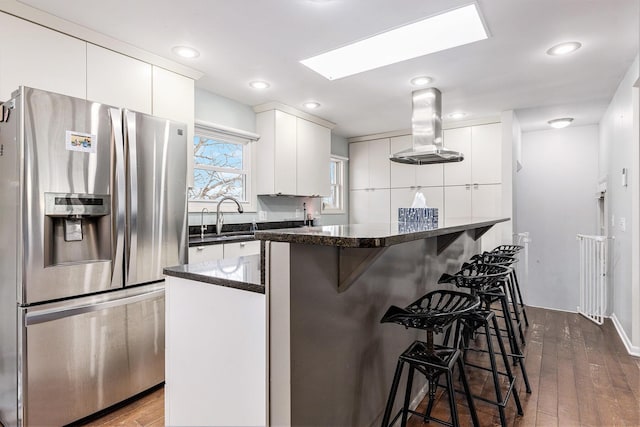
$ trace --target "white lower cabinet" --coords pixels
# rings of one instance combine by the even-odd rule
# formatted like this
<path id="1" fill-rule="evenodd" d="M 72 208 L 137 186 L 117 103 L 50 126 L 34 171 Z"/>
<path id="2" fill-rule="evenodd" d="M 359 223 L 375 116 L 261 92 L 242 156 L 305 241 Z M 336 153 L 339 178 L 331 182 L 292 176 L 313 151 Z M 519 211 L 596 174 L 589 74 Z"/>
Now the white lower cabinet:
<path id="1" fill-rule="evenodd" d="M 265 294 L 237 289 L 169 276 L 166 283 L 165 372 L 165 424 L 170 426 L 267 426 L 267 366 L 266 307 Z"/>
<path id="2" fill-rule="evenodd" d="M 375 223 L 390 223 L 390 217 L 389 209 L 390 203 L 390 189 L 367 189 L 365 190 L 354 190 L 350 191 L 350 223 L 356 224 Z"/>
<path id="3" fill-rule="evenodd" d="M 232 243 L 219 244 L 195 246 L 189 247 L 189 263 L 196 263 L 231 258 L 236 258 L 242 256 L 256 255 L 260 253 L 260 242 L 256 240 L 257 241 L 252 241 Z"/>
<path id="4" fill-rule="evenodd" d="M 225 259 L 230 258 L 236 258 L 242 256 L 255 255 L 260 253 L 260 241 L 254 241 L 243 242 L 233 243 L 227 243 L 223 244 L 224 248 L 224 252 L 223 256 Z"/>
<path id="5" fill-rule="evenodd" d="M 396 222 L 398 219 L 398 208 L 402 208 L 411 207 L 417 193 L 420 192 L 424 195 L 427 207 L 434 208 L 438 208 L 439 220 L 439 224 L 442 225 L 444 220 L 444 196 L 443 187 L 423 187 L 421 188 L 399 188 L 391 189 L 390 194 L 390 217 L 392 222 Z"/>
<path id="6" fill-rule="evenodd" d="M 217 245 L 206 245 L 189 247 L 189 257 L 188 261 L 190 264 L 203 262 L 221 259 L 224 257 L 223 244 Z"/>

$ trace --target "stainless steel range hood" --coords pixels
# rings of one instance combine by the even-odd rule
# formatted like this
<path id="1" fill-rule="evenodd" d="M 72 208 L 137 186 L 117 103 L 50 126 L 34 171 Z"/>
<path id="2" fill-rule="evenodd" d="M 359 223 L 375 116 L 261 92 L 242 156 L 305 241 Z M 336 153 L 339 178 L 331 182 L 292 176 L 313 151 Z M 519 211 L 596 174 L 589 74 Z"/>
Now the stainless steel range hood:
<path id="1" fill-rule="evenodd" d="M 390 160 L 395 162 L 418 165 L 439 163 L 458 162 L 464 159 L 464 154 L 443 148 L 441 109 L 441 92 L 436 88 L 428 88 L 412 92 L 413 111 L 412 116 L 412 130 L 413 148 L 390 155 Z"/>

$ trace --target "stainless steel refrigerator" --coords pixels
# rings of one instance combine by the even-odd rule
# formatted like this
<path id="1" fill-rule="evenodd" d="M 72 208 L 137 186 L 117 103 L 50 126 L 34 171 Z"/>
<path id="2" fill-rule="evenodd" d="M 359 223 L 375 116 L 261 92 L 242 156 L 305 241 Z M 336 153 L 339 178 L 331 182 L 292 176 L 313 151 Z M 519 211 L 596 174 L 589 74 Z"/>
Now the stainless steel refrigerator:
<path id="1" fill-rule="evenodd" d="M 124 109 L 21 86 L 1 108 L 0 145 L 0 421 L 6 426 L 61 426 L 112 405 L 164 381 L 164 285 L 162 267 L 184 263 L 187 255 L 186 165 L 186 125 Z"/>

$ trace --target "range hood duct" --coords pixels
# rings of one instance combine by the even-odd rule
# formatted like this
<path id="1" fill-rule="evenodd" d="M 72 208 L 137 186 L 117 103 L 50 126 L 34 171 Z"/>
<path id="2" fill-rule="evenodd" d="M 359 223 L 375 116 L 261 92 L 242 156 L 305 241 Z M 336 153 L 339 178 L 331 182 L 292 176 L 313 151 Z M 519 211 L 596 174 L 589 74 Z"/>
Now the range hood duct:
<path id="1" fill-rule="evenodd" d="M 412 136 L 413 144 L 412 148 L 391 155 L 389 160 L 400 163 L 419 165 L 441 163 L 458 162 L 464 159 L 464 154 L 443 148 L 441 109 L 441 92 L 436 88 L 428 88 L 412 92 Z"/>

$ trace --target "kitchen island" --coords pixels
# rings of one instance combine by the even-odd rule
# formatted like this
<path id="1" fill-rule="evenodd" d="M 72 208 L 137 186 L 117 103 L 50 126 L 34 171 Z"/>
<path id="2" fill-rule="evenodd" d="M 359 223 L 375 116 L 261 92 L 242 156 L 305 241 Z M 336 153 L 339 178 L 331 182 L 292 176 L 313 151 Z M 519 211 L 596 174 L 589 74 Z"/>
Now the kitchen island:
<path id="1" fill-rule="evenodd" d="M 263 310 L 245 305 L 238 299 L 234 308 L 231 302 L 220 299 L 219 305 L 245 313 L 249 310 L 263 314 L 262 322 L 253 322 L 253 329 L 266 334 L 264 349 L 255 347 L 252 362 L 246 358 L 230 361 L 226 368 L 232 375 L 242 373 L 251 362 L 266 369 L 265 378 L 254 378 L 253 387 L 267 392 L 263 402 L 243 398 L 245 408 L 264 408 L 264 423 L 271 425 L 308 425 L 355 426 L 379 424 L 398 355 L 414 340 L 421 336 L 420 332 L 378 322 L 390 304 L 404 306 L 431 290 L 438 289 L 437 281 L 441 274 L 454 272 L 475 253 L 480 252 L 480 237 L 495 224 L 509 220 L 505 218 L 465 218 L 445 227 L 416 224 L 381 224 L 308 227 L 255 232 L 255 238 L 264 242 L 260 258 L 260 284 L 264 285 Z M 225 350 L 238 344 L 238 340 L 222 334 L 218 325 L 202 324 L 200 334 L 210 330 L 209 338 Z M 184 282 L 171 281 L 177 272 L 167 268 L 167 322 L 173 321 L 170 311 L 178 308 L 171 300 L 171 286 L 185 286 Z M 216 396 L 232 385 L 227 374 L 224 381 L 211 379 L 209 394 Z M 172 350 L 168 323 L 167 328 L 167 389 L 171 389 Z M 209 277 L 203 286 L 225 288 L 229 286 L 228 280 Z M 234 285 L 234 294 L 258 294 Z M 416 399 L 420 398 L 421 383 L 416 383 Z M 206 399 L 214 408 L 218 401 L 215 397 Z M 210 364 L 192 368 L 206 371 Z M 231 423 L 227 420 L 226 425 L 240 425 L 241 421 Z M 205 399 L 201 393 L 193 398 Z M 189 282 L 199 280 L 194 275 Z M 215 418 L 210 424 L 220 423 Z M 228 345 L 222 338 L 234 343 Z"/>
<path id="2" fill-rule="evenodd" d="M 165 422 L 167 426 L 207 426 L 218 425 L 233 426 L 266 425 L 266 360 L 265 289 L 261 282 L 259 254 L 242 257 L 176 266 L 163 270 L 167 277 L 165 291 L 166 300 L 165 365 Z"/>

